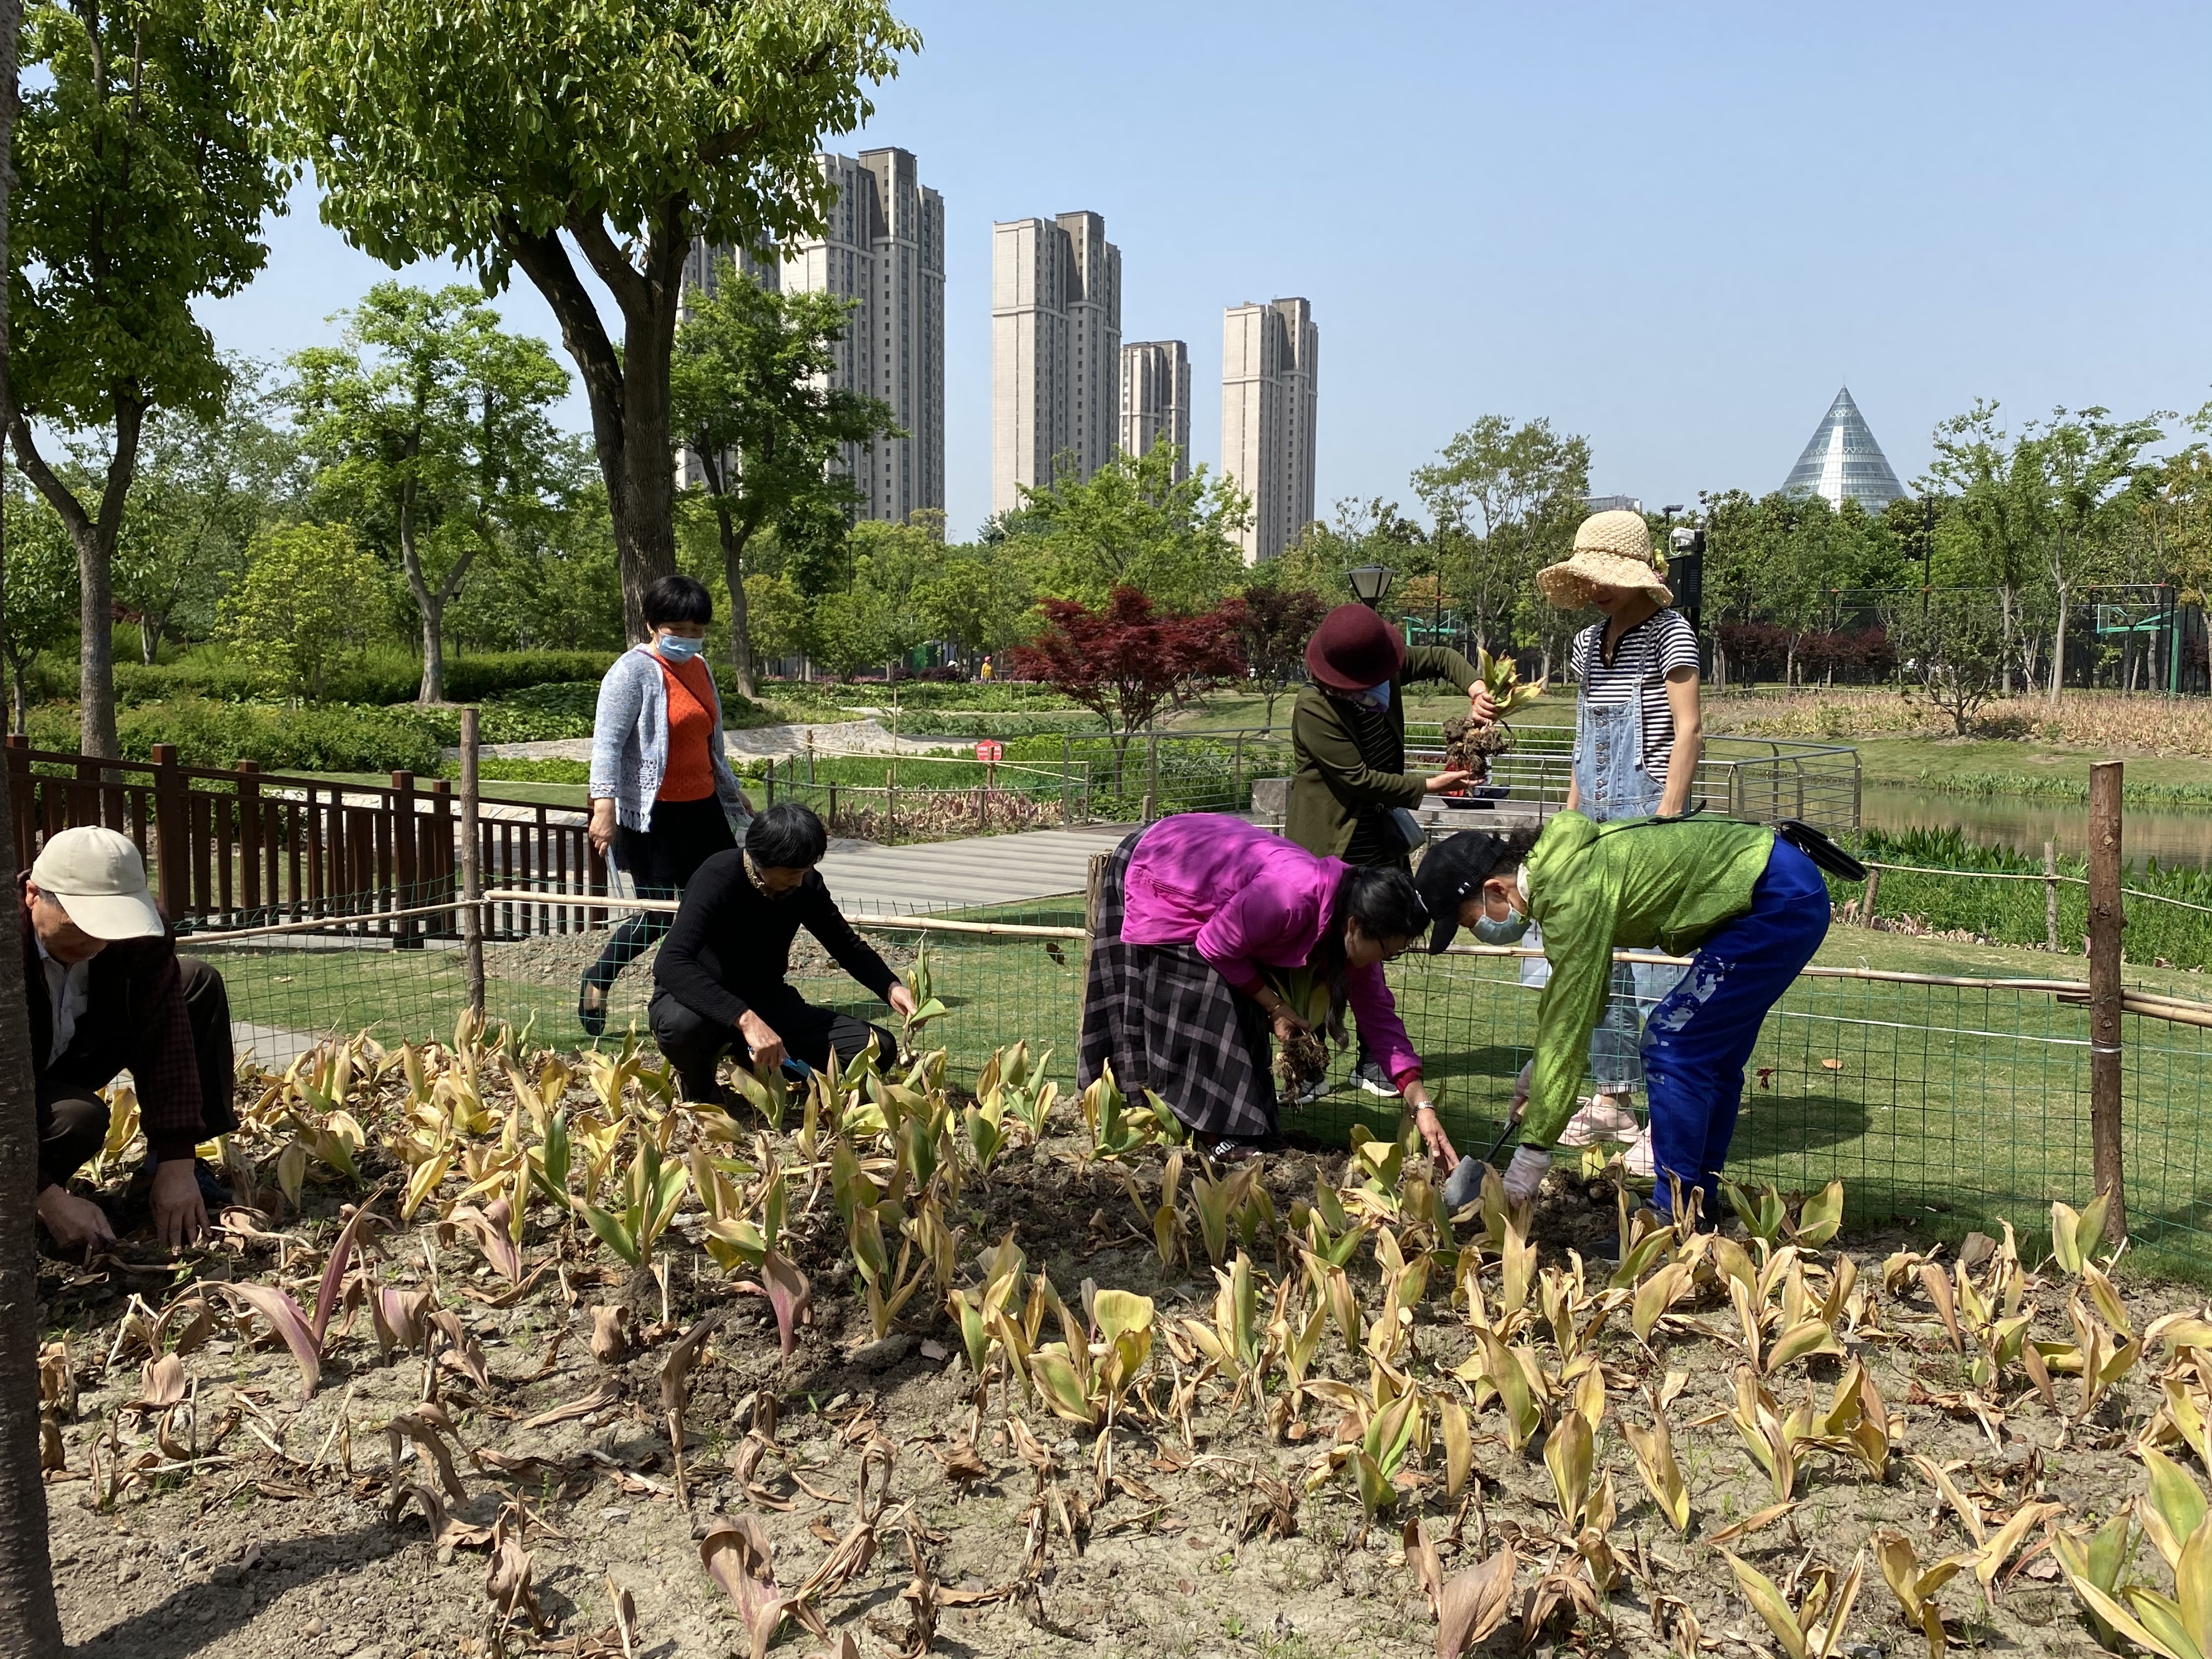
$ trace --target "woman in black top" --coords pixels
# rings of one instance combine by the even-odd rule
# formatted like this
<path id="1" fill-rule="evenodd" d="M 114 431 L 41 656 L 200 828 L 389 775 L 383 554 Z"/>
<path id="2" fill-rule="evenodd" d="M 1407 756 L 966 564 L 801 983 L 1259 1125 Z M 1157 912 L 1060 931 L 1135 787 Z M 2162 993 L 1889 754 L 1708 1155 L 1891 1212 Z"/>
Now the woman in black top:
<path id="1" fill-rule="evenodd" d="M 680 908 L 653 967 L 656 991 L 647 1014 L 655 1041 L 678 1072 L 689 1101 L 726 1104 L 717 1078 L 717 1063 L 726 1051 L 756 1072 L 772 1072 L 791 1057 L 815 1067 L 825 1066 L 833 1050 L 842 1065 L 854 1059 L 872 1038 L 887 1062 L 898 1052 L 890 1032 L 860 1019 L 806 1003 L 787 982 L 790 947 L 803 926 L 851 976 L 903 1018 L 914 1012 L 913 995 L 839 912 L 816 866 L 827 849 L 827 833 L 817 816 L 804 806 L 785 802 L 751 819 L 741 849 L 719 854 L 704 861 L 684 890 Z"/>

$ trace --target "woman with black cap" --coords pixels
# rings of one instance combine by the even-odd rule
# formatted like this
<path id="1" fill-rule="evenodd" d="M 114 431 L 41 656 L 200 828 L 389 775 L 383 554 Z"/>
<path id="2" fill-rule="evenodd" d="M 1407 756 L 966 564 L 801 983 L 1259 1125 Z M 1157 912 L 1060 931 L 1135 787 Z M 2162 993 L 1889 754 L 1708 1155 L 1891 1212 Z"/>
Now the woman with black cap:
<path id="1" fill-rule="evenodd" d="M 1406 771 L 1402 687 L 1415 680 L 1446 680 L 1467 694 L 1472 716 L 1486 722 L 1497 710 L 1474 665 L 1457 651 L 1435 647 L 1407 648 L 1398 630 L 1368 606 L 1351 603 L 1329 611 L 1306 646 L 1305 663 L 1313 682 L 1298 693 L 1291 719 L 1295 764 L 1286 808 L 1284 836 L 1309 852 L 1358 866 L 1405 868 L 1417 838 L 1402 832 L 1393 815 L 1465 782 L 1468 774 L 1453 770 L 1426 776 Z M 1398 1091 L 1363 1037 L 1354 1080 L 1371 1093 L 1387 1096 Z"/>

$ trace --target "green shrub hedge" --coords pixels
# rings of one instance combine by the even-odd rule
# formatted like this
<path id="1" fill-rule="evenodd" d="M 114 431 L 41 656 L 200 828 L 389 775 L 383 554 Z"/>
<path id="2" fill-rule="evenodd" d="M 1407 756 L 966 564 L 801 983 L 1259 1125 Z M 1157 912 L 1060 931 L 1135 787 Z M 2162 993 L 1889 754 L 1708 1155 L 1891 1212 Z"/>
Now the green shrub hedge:
<path id="1" fill-rule="evenodd" d="M 447 697 L 456 702 L 480 702 L 505 694 L 550 683 L 597 682 L 617 654 L 609 651 L 523 651 L 473 654 L 449 659 L 447 669 Z M 183 696 L 245 702 L 266 695 L 268 688 L 250 668 L 208 646 L 179 660 L 152 665 L 119 661 L 114 669 L 118 699 L 125 704 L 172 701 Z M 327 688 L 329 702 L 386 705 L 413 700 L 420 687 L 420 663 L 404 656 L 380 653 L 338 669 Z"/>
<path id="2" fill-rule="evenodd" d="M 404 769 L 433 775 L 440 762 L 441 739 L 433 717 L 416 710 L 325 704 L 298 708 L 180 698 L 118 709 L 118 737 L 124 758 L 149 762 L 155 744 L 174 744 L 184 764 L 228 769 L 241 759 L 252 760 L 266 771 L 380 772 Z M 30 742 L 37 748 L 76 751 L 80 724 L 74 705 L 45 704 L 29 712 Z"/>

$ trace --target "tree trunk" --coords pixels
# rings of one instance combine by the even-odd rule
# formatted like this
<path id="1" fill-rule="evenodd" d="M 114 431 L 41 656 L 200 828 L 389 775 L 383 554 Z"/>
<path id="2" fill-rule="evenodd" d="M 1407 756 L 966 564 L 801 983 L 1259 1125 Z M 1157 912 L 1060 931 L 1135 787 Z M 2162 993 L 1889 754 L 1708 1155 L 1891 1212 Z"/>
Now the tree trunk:
<path id="1" fill-rule="evenodd" d="M 2058 592 L 2058 613 L 2054 636 L 2048 699 L 2050 708 L 2056 712 L 2059 705 L 2065 665 L 2065 638 L 2069 616 L 2069 593 L 2063 586 Z"/>
<path id="2" fill-rule="evenodd" d="M 11 407 L 9 423 L 21 470 L 38 488 L 66 526 L 78 556 L 80 570 L 80 660 L 81 753 L 105 758 L 118 756 L 113 682 L 113 609 L 112 555 L 132 479 L 147 401 L 128 385 L 114 392 L 114 447 L 95 519 L 41 457 L 27 421 Z"/>
<path id="3" fill-rule="evenodd" d="M 142 663 L 149 667 L 156 665 L 160 643 L 165 627 L 165 619 L 157 619 L 142 611 L 140 623 Z"/>
<path id="4" fill-rule="evenodd" d="M 26 1659 L 60 1659 L 64 1649 L 53 1589 L 45 1488 L 41 1469 L 37 1374 L 40 1331 L 33 1217 L 37 1162 L 35 1101 L 21 954 L 13 949 L 0 951 L 0 1652 Z M 18 102 L 18 47 L 21 0 L 0 0 L 0 158 L 8 155 Z M 0 426 L 15 428 L 15 406 L 7 378 L 7 298 L 0 287 Z M 0 163 L 0 270 L 7 269 L 9 210 L 14 169 Z M 0 826 L 13 823 L 5 768 L 0 768 Z M 5 544 L 0 542 L 0 568 L 4 568 Z"/>
<path id="5" fill-rule="evenodd" d="M 501 243 L 544 295 L 561 325 L 563 343 L 577 364 L 592 415 L 594 448 L 608 491 L 610 515 L 617 545 L 627 640 L 645 639 L 644 594 L 653 582 L 675 571 L 672 516 L 675 468 L 670 428 L 670 366 L 688 239 L 684 230 L 685 199 L 674 197 L 659 204 L 642 239 L 646 263 L 641 272 L 609 234 L 604 221 L 578 213 L 566 228 L 613 295 L 624 319 L 624 345 L 617 350 L 558 232 L 530 233 L 511 220 L 497 227 Z"/>
<path id="6" fill-rule="evenodd" d="M 749 632 L 748 603 L 744 589 L 744 554 L 746 538 L 740 537 L 726 496 L 718 493 L 714 499 L 730 601 L 730 653 L 734 687 L 740 695 L 750 700 L 756 694 L 756 664 Z"/>

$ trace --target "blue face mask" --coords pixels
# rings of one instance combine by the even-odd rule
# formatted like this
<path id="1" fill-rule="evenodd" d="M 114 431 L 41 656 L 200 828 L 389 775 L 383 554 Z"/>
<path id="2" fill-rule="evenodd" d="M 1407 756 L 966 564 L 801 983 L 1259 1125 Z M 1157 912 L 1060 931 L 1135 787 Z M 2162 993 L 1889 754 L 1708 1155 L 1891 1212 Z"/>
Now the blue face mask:
<path id="1" fill-rule="evenodd" d="M 703 639 L 690 638 L 663 633 L 655 640 L 655 650 L 665 659 L 673 663 L 684 663 L 698 654 L 704 646 Z"/>
<path id="2" fill-rule="evenodd" d="M 1390 705 L 1392 687 L 1390 683 L 1386 681 L 1359 694 L 1361 700 L 1379 709 L 1387 710 Z"/>
<path id="3" fill-rule="evenodd" d="M 1508 917 L 1502 921 L 1493 921 L 1486 914 L 1477 920 L 1471 930 L 1478 940 L 1485 945 L 1501 945 L 1516 944 L 1527 933 L 1530 924 L 1529 919 L 1517 909 L 1509 909 Z"/>

